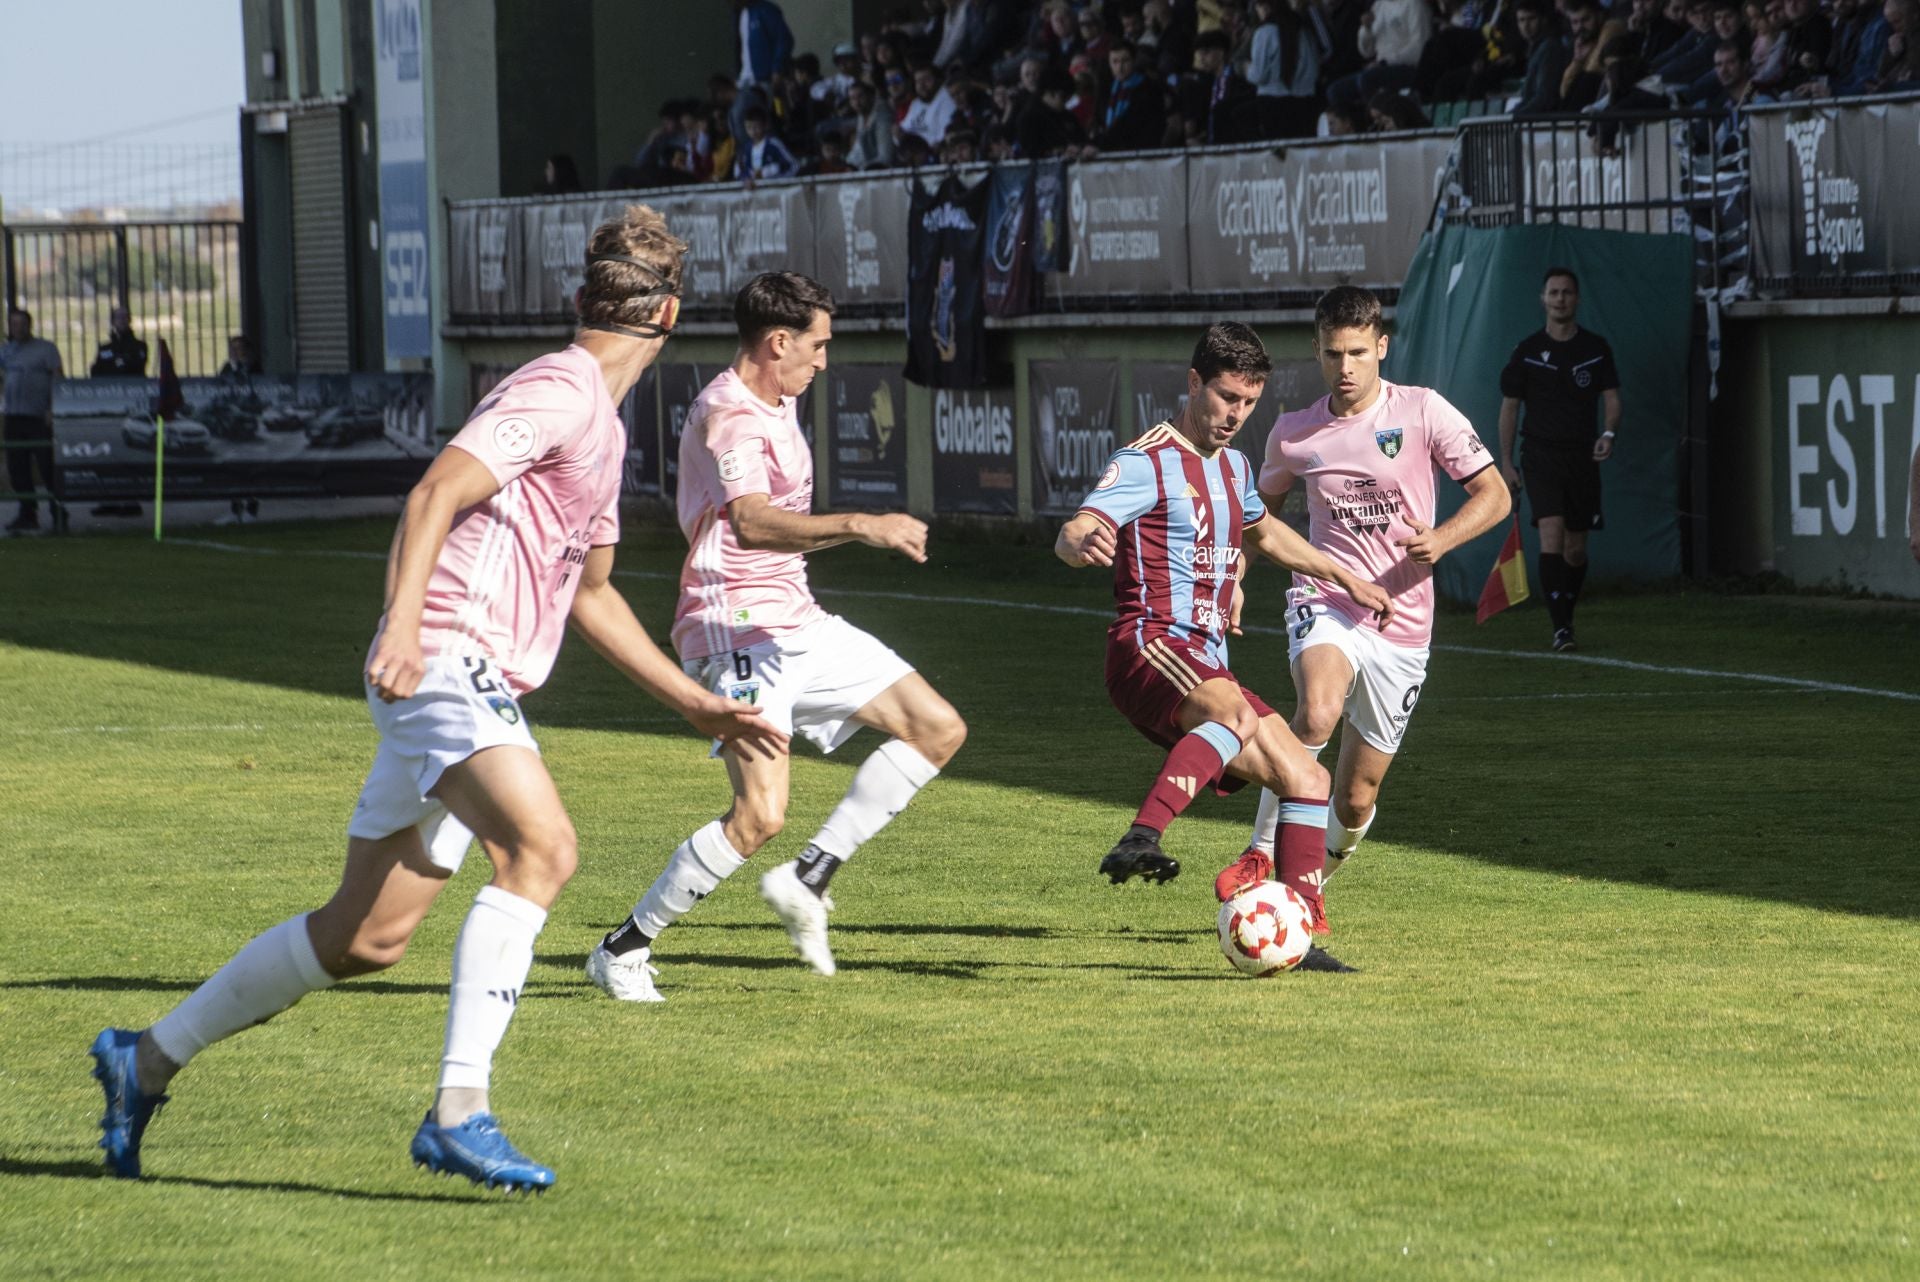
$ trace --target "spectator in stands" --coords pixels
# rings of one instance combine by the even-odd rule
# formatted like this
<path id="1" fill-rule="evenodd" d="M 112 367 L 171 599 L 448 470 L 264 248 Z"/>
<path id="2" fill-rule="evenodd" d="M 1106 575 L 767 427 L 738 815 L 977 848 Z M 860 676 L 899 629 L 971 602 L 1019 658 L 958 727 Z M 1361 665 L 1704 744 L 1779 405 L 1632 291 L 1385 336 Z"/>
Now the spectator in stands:
<path id="1" fill-rule="evenodd" d="M 844 136 L 835 130 L 827 129 L 818 136 L 818 154 L 802 163 L 798 171 L 801 176 L 828 176 L 853 172 L 853 167 L 846 158 L 847 145 Z"/>
<path id="2" fill-rule="evenodd" d="M 1076 60 L 1072 75 L 1073 93 L 1065 105 L 1084 131 L 1090 136 L 1099 128 L 1102 97 L 1099 79 L 1083 55 Z"/>
<path id="3" fill-rule="evenodd" d="M 884 76 L 883 83 L 885 98 L 884 108 L 891 116 L 896 127 L 895 131 L 896 141 L 903 130 L 906 114 L 918 100 L 912 89 L 912 81 L 908 73 L 890 69 Z"/>
<path id="4" fill-rule="evenodd" d="M 1685 32 L 1685 0 L 1634 0 L 1633 0 L 1627 24 L 1628 31 L 1635 41 L 1633 55 L 1643 65 L 1650 65 L 1675 44 Z"/>
<path id="5" fill-rule="evenodd" d="M 1568 61 L 1568 49 L 1558 32 L 1551 0 L 1516 0 L 1515 9 L 1518 29 L 1528 48 L 1525 79 L 1519 98 L 1511 112 L 1516 116 L 1553 113 L 1559 108 L 1561 83 Z"/>
<path id="6" fill-rule="evenodd" d="M 1405 92 L 1381 91 L 1369 99 L 1368 110 L 1372 130 L 1376 132 L 1390 132 L 1429 128 L 1431 121 L 1411 94 Z"/>
<path id="7" fill-rule="evenodd" d="M 822 111 L 831 114 L 844 114 L 848 108 L 853 85 L 862 78 L 863 62 L 859 47 L 850 42 L 842 41 L 835 45 L 832 52 L 835 68 L 835 74 L 821 78 L 811 86 L 811 95 Z"/>
<path id="8" fill-rule="evenodd" d="M 549 195 L 561 195 L 581 192 L 583 187 L 576 164 L 572 156 L 566 153 L 555 153 L 548 156 L 544 165 L 542 181 L 538 188 L 538 194 Z"/>
<path id="9" fill-rule="evenodd" d="M 1362 135 L 1372 131 L 1371 111 L 1363 107 L 1330 105 L 1324 114 L 1327 137 L 1344 137 Z"/>
<path id="10" fill-rule="evenodd" d="M 1074 58 L 1082 52 L 1075 15 L 1067 0 L 1052 0 L 1043 10 L 1045 21 L 1045 30 L 1039 47 L 1045 48 L 1056 67 L 1066 71 Z"/>
<path id="11" fill-rule="evenodd" d="M 734 174 L 736 155 L 740 145 L 738 137 L 731 130 L 730 116 L 723 109 L 715 108 L 707 115 L 707 132 L 711 140 L 711 174 L 715 181 L 726 180 Z"/>
<path id="12" fill-rule="evenodd" d="M 1380 89 L 1405 89 L 1414 86 L 1421 55 L 1434 30 L 1433 14 L 1426 0 L 1377 0 L 1361 19 L 1358 35 L 1358 50 L 1369 63 L 1361 72 L 1332 82 L 1327 89 L 1329 102 L 1347 105 L 1361 104 Z"/>
<path id="13" fill-rule="evenodd" d="M 1662 110 L 1668 106 L 1666 98 L 1639 87 L 1644 65 L 1632 51 L 1633 41 L 1631 35 L 1612 43 L 1604 52 L 1603 93 L 1587 110 L 1606 113 Z M 1604 156 L 1616 156 L 1620 154 L 1624 140 L 1634 129 L 1632 123 L 1601 119 L 1589 128 L 1589 134 L 1595 138 L 1597 152 Z"/>
<path id="14" fill-rule="evenodd" d="M 987 33 L 983 14 L 984 0 L 944 0 L 944 10 L 939 19 L 939 35 L 931 61 L 935 68 L 943 72 L 953 65 L 967 70 L 984 58 L 988 51 L 982 47 Z"/>
<path id="15" fill-rule="evenodd" d="M 955 107 L 953 97 L 943 91 L 939 74 L 931 64 L 922 64 L 915 67 L 913 73 L 913 99 L 901 121 L 901 130 L 918 135 L 931 148 L 937 148 L 943 141 Z"/>
<path id="16" fill-rule="evenodd" d="M 1078 13 L 1077 26 L 1079 41 L 1078 52 L 1085 54 L 1097 65 L 1104 61 L 1113 44 L 1105 28 L 1104 18 L 1098 5 L 1089 5 Z"/>
<path id="17" fill-rule="evenodd" d="M 812 90 L 819 81 L 819 60 L 813 53 L 801 53 L 793 59 L 790 72 L 776 72 L 771 82 L 769 110 L 773 130 L 795 153 L 812 152 L 818 130 L 826 121 L 828 113 L 813 97 Z"/>
<path id="18" fill-rule="evenodd" d="M 1085 133 L 1066 105 L 1071 92 L 1071 84 L 1064 72 L 1054 69 L 1045 73 L 1038 96 L 1024 108 L 1015 128 L 1015 143 L 1020 157 L 1034 159 L 1054 158 L 1078 149 L 1085 144 Z"/>
<path id="19" fill-rule="evenodd" d="M 1793 91 L 1794 96 L 1802 98 L 1821 98 L 1843 94 L 1875 73 L 1889 28 L 1879 7 L 1868 0 L 1832 0 L 1832 39 L 1827 57 L 1819 74 L 1800 83 Z M 1870 32 L 1877 31 L 1879 42 L 1865 68 L 1856 74 Z"/>
<path id="20" fill-rule="evenodd" d="M 122 377 L 145 378 L 148 359 L 148 346 L 133 333 L 130 311 L 123 307 L 115 307 L 109 313 L 110 332 L 107 339 L 100 344 L 89 372 L 91 377 Z"/>
<path id="21" fill-rule="evenodd" d="M 1714 15 L 1713 0 L 1687 0 L 1685 12 L 1687 29 L 1677 41 L 1648 66 L 1649 71 L 1669 90 L 1686 88 L 1702 75 L 1711 71 L 1714 44 L 1718 41 L 1714 31 Z"/>
<path id="22" fill-rule="evenodd" d="M 851 133 L 852 141 L 847 153 L 847 161 L 851 167 L 863 170 L 889 167 L 894 161 L 894 121 L 890 112 L 879 104 L 873 87 L 865 81 L 856 81 L 850 90 L 849 99 L 852 115 Z"/>
<path id="23" fill-rule="evenodd" d="M 1883 14 L 1888 25 L 1888 36 L 1884 54 L 1874 77 L 1862 87 L 1870 93 L 1886 93 L 1920 87 L 1920 0 L 1885 0 Z"/>
<path id="24" fill-rule="evenodd" d="M 1190 26 L 1174 22 L 1169 0 L 1146 0 L 1141 9 L 1143 34 L 1136 44 L 1143 58 L 1150 58 L 1159 74 L 1175 80 L 1191 64 L 1193 31 Z"/>
<path id="25" fill-rule="evenodd" d="M 895 166 L 916 169 L 932 162 L 935 155 L 923 137 L 915 133 L 903 133 L 896 139 Z"/>
<path id="26" fill-rule="evenodd" d="M 753 105 L 743 113 L 745 139 L 736 151 L 733 178 L 738 181 L 750 182 L 793 176 L 798 166 L 793 155 L 784 143 L 771 132 L 770 114 L 764 106 Z"/>
<path id="27" fill-rule="evenodd" d="M 1743 23 L 1751 37 L 1750 56 L 1755 84 L 1769 91 L 1778 86 L 1784 77 L 1786 66 L 1786 49 L 1783 24 L 1775 24 L 1769 5 L 1759 0 L 1748 0 L 1743 9 Z"/>
<path id="28" fill-rule="evenodd" d="M 1725 170 L 1735 170 L 1743 177 L 1745 172 L 1746 135 L 1744 112 L 1749 107 L 1775 101 L 1772 96 L 1762 91 L 1752 80 L 1751 43 L 1740 39 L 1728 39 L 1720 42 L 1715 51 L 1714 76 L 1721 94 L 1709 104 L 1728 113 L 1715 126 L 1713 132 L 1713 153 Z"/>
<path id="29" fill-rule="evenodd" d="M 1492 12 L 1481 11 L 1482 21 L 1475 33 L 1481 43 L 1465 59 L 1443 70 L 1433 82 L 1431 100 L 1436 102 L 1479 99 L 1495 95 L 1509 80 L 1516 81 L 1524 77 L 1526 48 L 1510 8 L 1510 0 L 1494 0 Z M 1473 6 L 1464 4 L 1456 13 L 1454 21 L 1464 22 Z M 1462 44 L 1457 51 L 1464 56 L 1468 52 Z M 1423 74 L 1426 70 L 1427 55 L 1423 54 Z M 1431 41 L 1428 50 L 1436 48 Z"/>
<path id="30" fill-rule="evenodd" d="M 1256 132 L 1263 140 L 1311 137 L 1319 111 L 1317 88 L 1320 66 L 1319 45 L 1313 28 L 1303 21 L 1290 0 L 1254 0 L 1253 11 L 1257 24 L 1253 32 L 1248 79 L 1255 91 Z"/>
<path id="31" fill-rule="evenodd" d="M 951 167 L 975 163 L 979 158 L 978 136 L 973 129 L 962 126 L 951 129 L 943 143 L 941 151 L 941 162 Z"/>
<path id="32" fill-rule="evenodd" d="M 1599 95 L 1603 86 L 1604 66 L 1602 55 L 1603 47 L 1625 35 L 1625 24 L 1617 19 L 1607 19 L 1597 0 L 1565 0 L 1571 26 L 1571 45 L 1568 64 L 1562 75 L 1558 110 L 1568 112 L 1582 110 Z"/>
<path id="33" fill-rule="evenodd" d="M 54 383 L 65 375 L 60 354 L 54 343 L 33 337 L 31 313 L 14 307 L 8 311 L 8 341 L 0 347 L 0 376 L 4 376 L 4 387 L 0 389 L 0 412 L 3 416 L 7 482 L 17 495 L 28 496 L 36 493 L 34 471 L 37 464 L 43 486 L 55 496 L 50 505 L 53 530 L 58 534 L 67 528 L 67 511 L 59 500 L 52 451 Z M 4 528 L 9 535 L 36 534 L 40 530 L 36 498 L 20 497 L 17 517 Z"/>
<path id="34" fill-rule="evenodd" d="M 984 158 L 991 163 L 999 163 L 1016 159 L 1016 146 L 1014 132 L 1010 126 L 997 123 L 989 127 L 984 138 Z"/>
<path id="35" fill-rule="evenodd" d="M 1115 42 L 1110 45 L 1107 56 L 1112 80 L 1101 128 L 1095 136 L 1095 143 L 1104 151 L 1122 151 L 1148 149 L 1160 145 L 1165 125 L 1165 106 L 1160 86 L 1135 67 L 1135 50 L 1129 43 Z"/>
<path id="36" fill-rule="evenodd" d="M 788 65 L 795 42 L 780 7 L 772 0 L 735 0 L 740 71 L 735 81 L 735 88 L 741 91 L 770 84 L 773 74 Z"/>
<path id="37" fill-rule="evenodd" d="M 1245 115 L 1252 110 L 1253 90 L 1228 64 L 1229 40 L 1222 31 L 1201 32 L 1193 44 L 1193 72 L 1182 80 L 1179 97 L 1186 139 L 1190 145 L 1235 143 L 1246 137 Z"/>
<path id="38" fill-rule="evenodd" d="M 1785 47 L 1784 66 L 1780 86 L 1788 91 L 1797 90 L 1799 86 L 1822 76 L 1834 44 L 1834 24 L 1818 10 L 1815 0 L 1786 0 L 1784 42 Z"/>

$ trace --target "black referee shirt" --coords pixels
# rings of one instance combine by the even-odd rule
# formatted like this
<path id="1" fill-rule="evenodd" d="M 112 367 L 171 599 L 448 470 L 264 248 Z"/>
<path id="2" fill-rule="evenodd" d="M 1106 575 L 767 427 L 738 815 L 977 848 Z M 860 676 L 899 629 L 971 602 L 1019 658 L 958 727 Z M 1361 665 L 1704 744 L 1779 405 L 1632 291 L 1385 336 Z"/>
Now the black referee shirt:
<path id="1" fill-rule="evenodd" d="M 1609 344 L 1600 335 L 1578 328 L 1569 340 L 1555 341 L 1543 328 L 1518 343 L 1500 377 L 1501 396 L 1521 401 L 1524 411 L 1521 427 L 1528 442 L 1544 446 L 1589 446 L 1597 437 L 1595 406 L 1604 391 L 1619 388 L 1619 378 Z"/>

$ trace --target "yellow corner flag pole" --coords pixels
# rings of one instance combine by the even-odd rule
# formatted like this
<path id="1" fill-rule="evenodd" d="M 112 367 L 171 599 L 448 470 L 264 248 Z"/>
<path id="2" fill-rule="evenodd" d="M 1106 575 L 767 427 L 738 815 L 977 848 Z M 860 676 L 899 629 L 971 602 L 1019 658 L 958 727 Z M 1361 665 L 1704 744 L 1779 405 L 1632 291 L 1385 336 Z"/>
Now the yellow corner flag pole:
<path id="1" fill-rule="evenodd" d="M 164 467 L 165 419 L 163 414 L 156 419 L 154 503 L 154 537 L 157 542 L 162 541 L 163 473 Z"/>

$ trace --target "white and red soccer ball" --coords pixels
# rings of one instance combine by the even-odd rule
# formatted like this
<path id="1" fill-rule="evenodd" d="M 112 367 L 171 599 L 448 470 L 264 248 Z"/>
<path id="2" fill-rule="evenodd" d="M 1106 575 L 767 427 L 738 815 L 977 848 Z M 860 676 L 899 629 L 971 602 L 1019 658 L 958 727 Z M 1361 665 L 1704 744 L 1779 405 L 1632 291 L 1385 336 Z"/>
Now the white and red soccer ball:
<path id="1" fill-rule="evenodd" d="M 1281 883 L 1268 881 L 1238 893 L 1220 906 L 1218 930 L 1222 952 L 1230 963 L 1244 973 L 1257 977 L 1271 976 L 1296 967 L 1306 955 L 1312 943 L 1310 906 L 1296 890 Z"/>

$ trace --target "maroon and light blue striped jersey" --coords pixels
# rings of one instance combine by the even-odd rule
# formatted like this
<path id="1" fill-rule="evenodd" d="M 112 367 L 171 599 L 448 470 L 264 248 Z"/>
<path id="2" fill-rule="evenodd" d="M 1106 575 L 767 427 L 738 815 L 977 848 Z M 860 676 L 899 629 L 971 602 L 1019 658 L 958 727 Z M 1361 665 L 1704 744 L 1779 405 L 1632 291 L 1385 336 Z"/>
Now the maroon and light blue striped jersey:
<path id="1" fill-rule="evenodd" d="M 1118 615 L 1109 635 L 1142 646 L 1153 637 L 1168 636 L 1202 647 L 1210 660 L 1227 667 L 1226 629 L 1245 529 L 1266 515 L 1247 457 L 1228 447 L 1207 458 L 1170 425 L 1162 423 L 1113 455 L 1099 483 L 1079 508 L 1106 523 L 1116 533 L 1115 594 Z"/>

